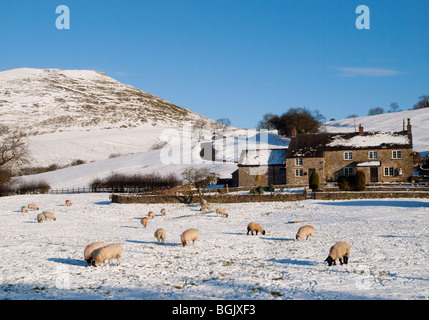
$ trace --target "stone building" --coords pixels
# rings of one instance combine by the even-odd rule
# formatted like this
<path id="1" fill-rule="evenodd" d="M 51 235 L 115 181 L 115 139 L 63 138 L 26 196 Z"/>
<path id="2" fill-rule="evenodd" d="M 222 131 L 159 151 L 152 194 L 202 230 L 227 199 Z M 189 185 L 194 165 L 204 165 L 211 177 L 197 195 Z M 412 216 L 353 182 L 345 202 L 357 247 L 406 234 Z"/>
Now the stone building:
<path id="1" fill-rule="evenodd" d="M 286 155 L 286 184 L 291 185 L 307 185 L 312 171 L 317 171 L 321 183 L 331 181 L 336 181 L 339 176 L 355 175 L 357 169 L 364 171 L 366 175 L 367 183 L 409 181 L 413 175 L 413 155 L 412 136 L 410 119 L 405 129 L 405 122 L 402 131 L 388 132 L 364 132 L 363 126 L 359 125 L 359 132 L 349 133 L 325 133 L 309 135 L 296 135 L 292 137 Z"/>
<path id="2" fill-rule="evenodd" d="M 237 175 L 236 179 L 239 180 L 235 183 L 240 186 L 266 186 L 270 184 L 278 185 L 282 185 L 286 184 L 286 149 L 265 149 L 267 150 L 259 149 L 253 150 L 243 150 L 240 157 L 238 165 Z"/>

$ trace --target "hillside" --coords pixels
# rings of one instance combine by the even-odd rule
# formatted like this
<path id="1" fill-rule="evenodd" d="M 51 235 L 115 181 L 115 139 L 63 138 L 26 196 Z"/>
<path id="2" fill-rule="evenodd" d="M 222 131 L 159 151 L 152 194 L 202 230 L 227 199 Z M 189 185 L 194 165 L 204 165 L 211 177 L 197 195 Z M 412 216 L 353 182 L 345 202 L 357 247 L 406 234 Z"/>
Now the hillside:
<path id="1" fill-rule="evenodd" d="M 25 127 L 30 135 L 47 133 L 84 130 L 138 127 L 143 124 L 156 125 L 172 125 L 201 118 L 201 116 L 148 93 L 122 83 L 100 72 L 89 70 L 73 70 L 21 68 L 0 72 L 0 122 L 10 125 L 20 125 Z"/>

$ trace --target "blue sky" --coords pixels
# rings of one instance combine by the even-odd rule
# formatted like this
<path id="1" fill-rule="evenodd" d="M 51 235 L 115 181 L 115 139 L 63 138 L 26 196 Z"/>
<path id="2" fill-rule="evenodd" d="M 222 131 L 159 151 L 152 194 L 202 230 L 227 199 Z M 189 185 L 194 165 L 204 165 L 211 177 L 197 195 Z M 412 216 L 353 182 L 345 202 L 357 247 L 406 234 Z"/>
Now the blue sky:
<path id="1" fill-rule="evenodd" d="M 21 67 L 75 69 L 91 69 L 107 73 L 111 77 L 213 119 L 228 117 L 236 127 L 254 128 L 265 113 L 281 114 L 292 107 L 305 107 L 311 110 L 317 110 L 328 119 L 341 119 L 351 114 L 366 116 L 370 108 L 381 107 L 387 110 L 392 102 L 397 102 L 402 110 L 407 110 L 418 101 L 419 96 L 429 94 L 429 2 L 425 0 L 339 0 L 335 1 L 253 0 L 131 0 L 127 1 L 95 0 L 22 0 L 6 1 L 0 0 L 0 71 Z M 55 23 L 58 16 L 54 11 L 58 5 L 67 5 L 70 10 L 70 30 L 57 30 Z M 358 30 L 354 22 L 360 16 L 354 11 L 361 4 L 368 6 L 370 13 L 370 30 Z"/>

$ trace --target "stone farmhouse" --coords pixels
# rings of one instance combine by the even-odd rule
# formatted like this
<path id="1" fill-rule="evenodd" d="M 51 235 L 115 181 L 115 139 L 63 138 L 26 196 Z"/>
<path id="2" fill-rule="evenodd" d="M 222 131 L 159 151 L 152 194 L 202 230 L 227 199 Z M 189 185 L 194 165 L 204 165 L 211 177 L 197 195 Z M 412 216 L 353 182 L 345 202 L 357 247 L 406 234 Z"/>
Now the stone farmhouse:
<path id="1" fill-rule="evenodd" d="M 362 123 L 359 127 L 359 131 L 350 133 L 326 133 L 302 135 L 293 134 L 287 150 L 243 150 L 238 167 L 238 186 L 253 186 L 270 184 L 296 186 L 308 185 L 309 179 L 312 172 L 317 172 L 321 183 L 336 181 L 339 176 L 353 175 L 359 169 L 365 172 L 367 183 L 398 182 L 410 181 L 413 175 L 413 151 L 412 136 L 410 119 L 406 126 L 403 122 L 403 130 L 392 132 L 365 132 Z"/>

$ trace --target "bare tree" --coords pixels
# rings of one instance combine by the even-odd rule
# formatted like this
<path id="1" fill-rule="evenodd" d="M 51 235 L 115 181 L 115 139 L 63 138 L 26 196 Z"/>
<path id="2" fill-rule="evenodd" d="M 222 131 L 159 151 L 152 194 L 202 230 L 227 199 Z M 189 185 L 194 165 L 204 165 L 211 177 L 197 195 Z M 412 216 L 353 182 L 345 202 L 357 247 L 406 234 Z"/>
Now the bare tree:
<path id="1" fill-rule="evenodd" d="M 374 107 L 376 108 L 371 108 L 368 113 L 369 116 L 373 115 L 384 114 L 384 109 L 381 107 Z"/>
<path id="2" fill-rule="evenodd" d="M 217 122 L 214 123 L 212 128 L 214 132 L 218 134 L 223 135 L 228 131 L 228 129 L 231 125 L 231 121 L 227 118 L 221 118 L 215 121 Z"/>
<path id="3" fill-rule="evenodd" d="M 201 189 L 205 190 L 205 188 L 211 184 L 216 182 L 218 178 L 218 174 L 211 172 L 206 168 L 189 168 L 184 171 L 183 171 L 182 175 L 183 179 L 189 183 L 193 184 L 197 190 L 199 198 L 201 199 Z"/>
<path id="4" fill-rule="evenodd" d="M 9 126 L 4 125 L 0 125 L 0 169 L 11 168 L 28 162 L 28 152 L 26 135 L 23 131 L 11 129 Z"/>
<path id="5" fill-rule="evenodd" d="M 209 124 L 207 120 L 203 119 L 199 119 L 195 121 L 192 127 L 193 134 L 198 142 L 202 141 L 204 134 L 207 129 L 208 125 Z"/>
<path id="6" fill-rule="evenodd" d="M 389 113 L 390 112 L 395 112 L 400 111 L 400 108 L 398 104 L 399 103 L 393 102 L 390 105 Z"/>
<path id="7" fill-rule="evenodd" d="M 267 113 L 263 115 L 263 119 L 258 122 L 257 127 L 258 130 L 264 129 L 268 130 L 272 130 L 276 128 L 275 127 L 273 123 L 271 123 L 271 121 L 275 115 L 271 113 Z"/>

